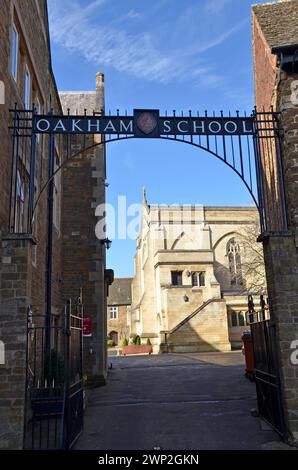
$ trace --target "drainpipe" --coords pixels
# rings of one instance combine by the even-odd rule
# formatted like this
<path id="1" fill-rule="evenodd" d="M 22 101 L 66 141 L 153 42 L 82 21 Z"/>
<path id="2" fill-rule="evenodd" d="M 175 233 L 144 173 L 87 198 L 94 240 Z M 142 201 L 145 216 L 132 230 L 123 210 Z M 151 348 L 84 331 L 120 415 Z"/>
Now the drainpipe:
<path id="1" fill-rule="evenodd" d="M 52 280 L 53 246 L 53 208 L 54 186 L 54 178 L 52 178 L 54 171 L 55 140 L 53 133 L 49 137 L 49 174 L 50 184 L 49 184 L 47 208 L 48 214 L 47 237 L 47 247 L 46 270 L 46 307 L 45 330 L 45 358 L 50 353 L 51 349 L 51 325 L 52 303 Z"/>

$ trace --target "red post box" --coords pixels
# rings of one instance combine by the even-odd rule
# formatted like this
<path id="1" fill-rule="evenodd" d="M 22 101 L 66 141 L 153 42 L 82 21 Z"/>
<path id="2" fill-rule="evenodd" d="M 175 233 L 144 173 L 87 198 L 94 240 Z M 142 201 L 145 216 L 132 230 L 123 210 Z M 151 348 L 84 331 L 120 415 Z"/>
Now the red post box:
<path id="1" fill-rule="evenodd" d="M 249 380 L 254 380 L 254 376 L 255 372 L 254 363 L 253 346 L 252 339 L 250 332 L 245 332 L 242 337 L 245 358 L 246 370 L 245 374 L 247 378 L 251 379 Z"/>
<path id="2" fill-rule="evenodd" d="M 86 337 L 91 337 L 92 335 L 92 321 L 90 317 L 83 317 L 83 336 Z"/>

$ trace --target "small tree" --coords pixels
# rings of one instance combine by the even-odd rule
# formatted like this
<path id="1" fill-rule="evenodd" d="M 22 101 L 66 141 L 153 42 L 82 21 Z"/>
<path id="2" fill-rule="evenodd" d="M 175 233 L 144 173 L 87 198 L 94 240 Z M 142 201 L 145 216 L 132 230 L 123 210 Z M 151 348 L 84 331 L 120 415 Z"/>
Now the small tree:
<path id="1" fill-rule="evenodd" d="M 246 290 L 261 294 L 267 290 L 265 267 L 264 261 L 263 248 L 262 244 L 257 242 L 257 239 L 259 235 L 259 227 L 257 222 L 253 221 L 251 225 L 246 226 L 241 232 L 241 236 L 240 240 L 244 250 L 244 256 L 241 262 L 242 275 L 245 280 Z"/>
<path id="2" fill-rule="evenodd" d="M 151 341 L 149 337 L 147 340 L 147 345 L 151 345 Z"/>

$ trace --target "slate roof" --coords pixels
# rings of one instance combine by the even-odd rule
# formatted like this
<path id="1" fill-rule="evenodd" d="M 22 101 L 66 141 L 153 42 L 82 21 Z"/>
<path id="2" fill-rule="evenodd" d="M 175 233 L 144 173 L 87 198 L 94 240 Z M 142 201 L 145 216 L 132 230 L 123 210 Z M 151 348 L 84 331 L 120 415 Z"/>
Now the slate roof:
<path id="1" fill-rule="evenodd" d="M 131 305 L 131 286 L 133 278 L 116 278 L 112 284 L 109 288 L 109 295 L 107 301 L 107 305 L 111 306 L 112 305 Z"/>
<path id="2" fill-rule="evenodd" d="M 290 1 L 283 1 L 276 3 L 268 3 L 253 5 L 253 11 L 257 18 L 259 24 L 262 30 L 268 44 L 271 48 L 290 45 L 298 45 L 298 0 L 292 0 Z"/>
<path id="3" fill-rule="evenodd" d="M 67 110 L 70 109 L 70 114 L 77 115 L 83 115 L 86 108 L 88 114 L 92 114 L 94 109 L 96 108 L 96 92 L 87 92 L 81 91 L 83 92 L 59 92 L 59 95 L 64 115 L 67 114 Z"/>

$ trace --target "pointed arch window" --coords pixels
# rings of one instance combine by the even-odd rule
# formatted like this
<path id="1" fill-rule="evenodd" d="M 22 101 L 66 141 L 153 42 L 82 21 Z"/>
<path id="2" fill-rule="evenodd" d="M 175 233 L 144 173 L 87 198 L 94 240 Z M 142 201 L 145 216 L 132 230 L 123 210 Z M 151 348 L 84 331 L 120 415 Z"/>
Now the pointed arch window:
<path id="1" fill-rule="evenodd" d="M 242 274 L 241 261 L 241 248 L 239 243 L 234 238 L 229 241 L 227 248 L 227 252 L 229 268 L 231 285 L 236 286 L 242 286 L 243 284 Z"/>

